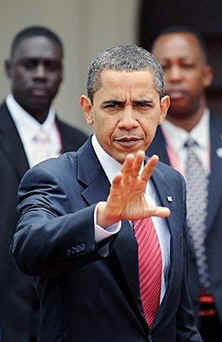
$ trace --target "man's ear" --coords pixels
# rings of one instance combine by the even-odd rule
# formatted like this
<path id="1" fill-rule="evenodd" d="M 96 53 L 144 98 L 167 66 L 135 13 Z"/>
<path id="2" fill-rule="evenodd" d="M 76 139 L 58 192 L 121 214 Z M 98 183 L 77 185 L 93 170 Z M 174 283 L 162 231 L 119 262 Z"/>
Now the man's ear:
<path id="1" fill-rule="evenodd" d="M 165 118 L 167 114 L 170 104 L 170 98 L 167 94 L 166 96 L 162 97 L 160 101 L 160 106 L 161 112 L 159 120 L 159 124 L 161 124 Z"/>
<path id="2" fill-rule="evenodd" d="M 203 84 L 205 88 L 209 87 L 211 85 L 213 78 L 213 70 L 211 66 L 210 65 L 206 65 L 204 68 L 203 77 Z"/>
<path id="3" fill-rule="evenodd" d="M 79 102 L 82 109 L 82 111 L 86 120 L 87 124 L 91 126 L 93 125 L 94 121 L 93 106 L 91 101 L 87 96 L 83 95 L 80 98 Z"/>
<path id="4" fill-rule="evenodd" d="M 4 67 L 6 76 L 10 79 L 11 77 L 11 61 L 8 59 L 4 61 Z"/>

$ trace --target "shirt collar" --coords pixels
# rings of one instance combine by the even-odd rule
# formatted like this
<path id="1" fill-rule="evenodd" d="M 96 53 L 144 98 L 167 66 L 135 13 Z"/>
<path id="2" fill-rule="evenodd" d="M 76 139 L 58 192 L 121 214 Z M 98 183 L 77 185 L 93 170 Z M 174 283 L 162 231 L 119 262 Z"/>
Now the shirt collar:
<path id="1" fill-rule="evenodd" d="M 13 119 L 20 134 L 24 135 L 25 134 L 28 139 L 32 140 L 36 134 L 39 129 L 43 129 L 48 132 L 50 133 L 51 129 L 55 122 L 55 110 L 51 107 L 49 111 L 48 115 L 45 121 L 41 124 L 26 111 L 18 104 L 12 94 L 11 94 L 7 96 L 6 101 L 7 106 Z"/>
<path id="2" fill-rule="evenodd" d="M 209 109 L 205 109 L 204 113 L 201 119 L 198 124 L 194 127 L 190 133 L 166 120 L 163 122 L 161 126 L 165 135 L 166 135 L 167 140 L 169 139 L 174 146 L 176 150 L 180 150 L 184 147 L 184 143 L 187 141 L 188 137 L 192 138 L 197 142 L 199 147 L 205 149 L 209 148 Z"/>

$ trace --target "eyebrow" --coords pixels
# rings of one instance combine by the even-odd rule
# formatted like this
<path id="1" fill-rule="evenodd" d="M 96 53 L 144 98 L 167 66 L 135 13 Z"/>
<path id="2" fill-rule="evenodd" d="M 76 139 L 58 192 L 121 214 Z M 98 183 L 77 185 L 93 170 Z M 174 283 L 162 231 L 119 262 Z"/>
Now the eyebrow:
<path id="1" fill-rule="evenodd" d="M 110 100 L 106 101 L 105 102 L 104 100 L 103 105 L 117 105 L 121 106 L 125 104 L 126 101 Z M 153 104 L 153 100 L 134 100 L 133 103 L 135 105 L 149 105 Z"/>
<path id="2" fill-rule="evenodd" d="M 125 102 L 126 101 L 111 100 L 106 100 L 108 101 L 104 101 L 103 104 L 104 105 L 116 105 L 123 106 Z"/>
<path id="3" fill-rule="evenodd" d="M 153 100 L 136 100 L 132 102 L 134 103 L 132 104 L 137 105 L 152 105 L 153 104 Z"/>

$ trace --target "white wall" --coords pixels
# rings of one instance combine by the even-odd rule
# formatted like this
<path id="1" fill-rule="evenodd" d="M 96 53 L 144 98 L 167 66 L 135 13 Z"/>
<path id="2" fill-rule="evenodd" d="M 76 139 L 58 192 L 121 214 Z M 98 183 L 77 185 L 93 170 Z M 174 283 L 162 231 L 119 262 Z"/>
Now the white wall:
<path id="1" fill-rule="evenodd" d="M 4 73 L 3 64 L 9 53 L 10 44 L 15 34 L 20 30 L 29 25 L 44 25 L 49 27 L 57 32 L 63 40 L 65 48 L 65 79 L 55 104 L 59 114 L 62 118 L 86 131 L 88 131 L 80 110 L 78 102 L 79 96 L 84 90 L 87 73 L 87 69 L 90 58 L 107 47 L 110 47 L 122 43 L 130 43 L 135 42 L 136 29 L 135 29 L 138 1 L 139 0 L 39 0 L 0 0 L 0 20 L 1 24 L 0 37 L 1 48 L 0 51 L 0 101 L 8 94 L 9 88 L 9 83 Z"/>

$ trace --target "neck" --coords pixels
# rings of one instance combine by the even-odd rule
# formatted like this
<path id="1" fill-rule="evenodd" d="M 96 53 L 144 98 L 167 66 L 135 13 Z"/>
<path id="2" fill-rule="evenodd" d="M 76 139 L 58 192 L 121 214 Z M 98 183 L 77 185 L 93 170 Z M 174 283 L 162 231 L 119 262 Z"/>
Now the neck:
<path id="1" fill-rule="evenodd" d="M 39 113 L 32 112 L 28 112 L 30 115 L 40 123 L 42 124 L 46 119 L 48 115 L 48 111 L 46 112 Z"/>
<path id="2" fill-rule="evenodd" d="M 41 106 L 40 105 L 38 109 L 37 106 L 31 106 L 27 104 L 27 105 L 16 96 L 13 93 L 13 96 L 16 102 L 30 115 L 40 123 L 42 124 L 46 119 L 48 115 L 50 107 L 50 105 Z"/>

